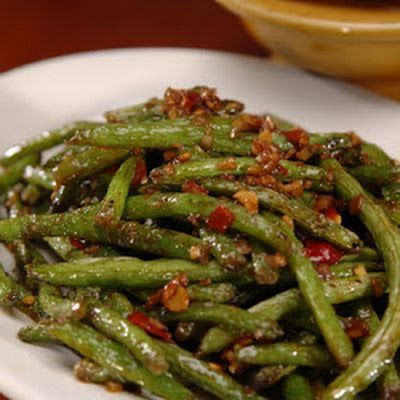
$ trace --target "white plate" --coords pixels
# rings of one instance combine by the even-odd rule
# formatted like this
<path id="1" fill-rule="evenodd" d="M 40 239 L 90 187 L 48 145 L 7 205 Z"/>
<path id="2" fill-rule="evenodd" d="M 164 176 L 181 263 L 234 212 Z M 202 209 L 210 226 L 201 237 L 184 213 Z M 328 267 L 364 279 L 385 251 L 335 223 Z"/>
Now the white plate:
<path id="1" fill-rule="evenodd" d="M 250 111 L 257 112 L 269 111 L 295 121 L 312 130 L 355 130 L 365 139 L 377 142 L 394 157 L 399 156 L 400 104 L 381 99 L 355 87 L 305 73 L 286 66 L 275 65 L 258 58 L 207 51 L 176 49 L 127 49 L 79 54 L 54 59 L 22 67 L 0 75 L 0 151 L 21 140 L 29 137 L 42 129 L 54 127 L 74 119 L 100 115 L 104 110 L 141 101 L 156 95 L 161 95 L 167 86 L 184 87 L 201 84 L 217 87 L 221 96 L 243 100 Z M 0 390 L 15 400 L 48 400 L 53 399 L 74 400 L 133 399 L 129 394 L 109 394 L 99 387 L 77 383 L 72 376 L 71 367 L 75 358 L 65 351 L 27 345 L 16 340 L 15 333 L 27 321 L 0 310 Z"/>

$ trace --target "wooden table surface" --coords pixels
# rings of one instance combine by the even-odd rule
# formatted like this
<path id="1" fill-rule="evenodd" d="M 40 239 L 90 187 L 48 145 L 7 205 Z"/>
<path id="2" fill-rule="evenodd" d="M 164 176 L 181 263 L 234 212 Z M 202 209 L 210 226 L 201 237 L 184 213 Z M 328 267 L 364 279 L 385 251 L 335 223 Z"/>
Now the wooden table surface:
<path id="1" fill-rule="evenodd" d="M 0 29 L 0 72 L 28 62 L 69 53 L 98 49 L 144 46 L 176 46 L 206 48 L 260 55 L 267 54 L 248 34 L 237 19 L 211 0 L 153 0 L 149 1 L 137 0 L 70 0 L 66 1 L 42 0 L 0 0 L 0 14 L 1 18 Z"/>

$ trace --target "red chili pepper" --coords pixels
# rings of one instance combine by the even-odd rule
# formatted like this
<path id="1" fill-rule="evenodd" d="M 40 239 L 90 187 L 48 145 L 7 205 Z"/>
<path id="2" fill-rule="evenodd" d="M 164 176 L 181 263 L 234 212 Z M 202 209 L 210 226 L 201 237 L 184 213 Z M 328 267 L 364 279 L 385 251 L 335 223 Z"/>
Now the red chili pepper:
<path id="1" fill-rule="evenodd" d="M 233 222 L 236 216 L 226 207 L 221 205 L 216 207 L 216 209 L 212 212 L 208 218 L 207 223 L 209 228 L 220 233 L 224 233 L 230 226 Z"/>
<path id="2" fill-rule="evenodd" d="M 72 238 L 70 240 L 71 245 L 77 249 L 80 250 L 82 250 L 86 248 L 86 244 L 78 239 Z"/>
<path id="3" fill-rule="evenodd" d="M 325 216 L 330 219 L 338 223 L 341 223 L 341 216 L 338 212 L 335 207 L 331 206 L 329 206 L 326 210 L 322 211 Z"/>
<path id="4" fill-rule="evenodd" d="M 201 104 L 201 96 L 196 92 L 188 90 L 189 91 L 184 91 L 182 94 L 183 96 L 181 104 L 184 109 L 188 114 L 192 113 L 193 109 Z"/>
<path id="5" fill-rule="evenodd" d="M 310 258 L 311 261 L 315 263 L 324 263 L 330 265 L 337 263 L 343 255 L 343 252 L 339 249 L 335 247 L 330 243 L 314 239 L 306 239 L 304 246 L 304 252 L 306 256 Z"/>
<path id="6" fill-rule="evenodd" d="M 190 181 L 186 181 L 182 186 L 182 191 L 184 192 L 191 193 L 204 194 L 208 194 L 208 192 L 206 188 L 192 180 L 188 180 Z"/>
<path id="7" fill-rule="evenodd" d="M 286 137 L 288 141 L 295 145 L 303 144 L 307 144 L 308 140 L 308 136 L 305 134 L 303 130 L 299 128 L 295 128 L 294 130 L 288 131 L 283 132 L 284 136 Z"/>
<path id="8" fill-rule="evenodd" d="M 147 167 L 145 162 L 142 158 L 138 158 L 135 168 L 135 172 L 134 176 L 131 181 L 131 185 L 135 187 L 142 183 L 144 183 L 143 182 L 147 176 Z"/>
<path id="9" fill-rule="evenodd" d="M 160 322 L 154 319 L 149 317 L 143 313 L 139 311 L 133 311 L 127 318 L 129 322 L 143 329 L 148 333 L 161 339 L 165 341 L 171 341 L 172 336 L 170 332 L 168 331 L 167 327 Z"/>
<path id="10" fill-rule="evenodd" d="M 368 324 L 363 320 L 357 317 L 349 317 L 345 319 L 344 320 L 345 330 L 350 339 L 357 339 L 363 337 L 368 337 L 370 334 L 370 330 Z"/>

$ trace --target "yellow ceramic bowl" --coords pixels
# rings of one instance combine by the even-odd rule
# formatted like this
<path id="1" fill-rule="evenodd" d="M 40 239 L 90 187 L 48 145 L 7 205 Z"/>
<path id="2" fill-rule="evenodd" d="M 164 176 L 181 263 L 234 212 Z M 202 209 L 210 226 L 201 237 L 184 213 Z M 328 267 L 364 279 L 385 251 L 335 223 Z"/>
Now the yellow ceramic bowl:
<path id="1" fill-rule="evenodd" d="M 389 8 L 387 0 L 376 0 L 374 5 L 367 0 L 332 0 L 216 0 L 221 4 L 242 17 L 245 24 L 258 41 L 289 61 L 303 68 L 329 75 L 353 79 L 400 78 L 400 4 Z M 377 6 L 379 2 L 387 7 Z"/>

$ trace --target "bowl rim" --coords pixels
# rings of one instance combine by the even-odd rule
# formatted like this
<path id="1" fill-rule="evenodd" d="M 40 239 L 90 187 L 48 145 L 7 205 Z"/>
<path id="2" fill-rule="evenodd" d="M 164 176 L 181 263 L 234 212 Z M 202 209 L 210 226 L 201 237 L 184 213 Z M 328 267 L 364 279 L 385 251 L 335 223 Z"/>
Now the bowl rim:
<path id="1" fill-rule="evenodd" d="M 280 10 L 279 2 L 283 0 L 267 0 L 268 7 L 263 6 L 254 0 L 215 0 L 238 15 L 262 18 L 281 25 L 285 25 L 307 31 L 318 31 L 322 33 L 330 33 L 339 34 L 343 36 L 357 36 L 361 34 L 365 36 L 371 35 L 377 40 L 393 39 L 400 40 L 400 10 L 395 12 L 399 15 L 399 22 L 380 22 L 376 23 L 372 22 L 341 21 L 327 18 L 310 17 L 296 14 L 296 10 L 290 13 Z M 381 38 L 376 36 L 377 33 L 382 34 Z M 314 6 L 321 9 L 321 5 Z M 303 6 L 299 3 L 298 9 Z"/>

